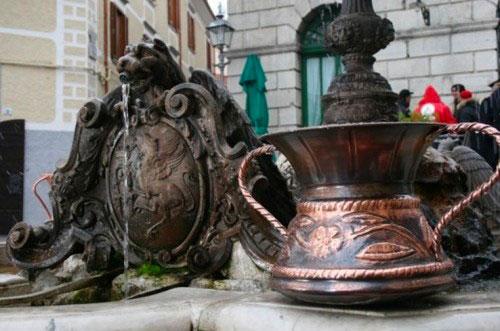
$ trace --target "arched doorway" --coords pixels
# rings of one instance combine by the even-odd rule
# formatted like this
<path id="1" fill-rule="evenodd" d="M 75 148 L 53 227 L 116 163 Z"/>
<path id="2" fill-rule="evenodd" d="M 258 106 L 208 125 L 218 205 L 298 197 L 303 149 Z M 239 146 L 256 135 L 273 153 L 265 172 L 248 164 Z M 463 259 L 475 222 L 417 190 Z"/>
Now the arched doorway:
<path id="1" fill-rule="evenodd" d="M 301 42 L 301 53 L 302 93 L 302 120 L 303 126 L 314 126 L 322 124 L 323 112 L 321 102 L 321 98 L 326 92 L 333 78 L 339 75 L 342 71 L 343 67 L 340 56 L 334 56 L 330 54 L 323 44 L 324 36 L 328 24 L 334 20 L 340 12 L 340 4 L 331 4 L 329 5 L 321 5 L 310 12 L 303 20 L 300 38 Z"/>

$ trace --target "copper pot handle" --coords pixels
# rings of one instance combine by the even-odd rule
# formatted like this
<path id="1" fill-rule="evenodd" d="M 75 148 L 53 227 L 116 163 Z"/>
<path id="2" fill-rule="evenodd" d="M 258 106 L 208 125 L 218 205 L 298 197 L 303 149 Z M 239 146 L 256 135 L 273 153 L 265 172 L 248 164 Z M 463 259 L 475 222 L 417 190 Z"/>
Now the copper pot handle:
<path id="1" fill-rule="evenodd" d="M 255 157 L 267 154 L 271 154 L 276 151 L 276 147 L 269 145 L 265 145 L 249 152 L 244 159 L 240 166 L 238 173 L 238 181 L 239 187 L 243 196 L 247 202 L 252 208 L 266 219 L 284 238 L 288 238 L 288 234 L 286 229 L 269 211 L 253 198 L 251 194 L 248 189 L 245 179 L 251 166 L 251 162 Z"/>
<path id="2" fill-rule="evenodd" d="M 435 249 L 436 253 L 440 243 L 443 232 L 446 226 L 459 214 L 473 202 L 481 197 L 489 191 L 500 179 L 500 162 L 499 162 L 494 173 L 489 180 L 470 193 L 440 218 L 434 230 L 434 239 Z M 460 124 L 449 125 L 446 129 L 447 133 L 461 134 L 469 132 L 477 132 L 492 137 L 500 147 L 500 132 L 493 127 L 485 124 L 477 123 L 462 123 Z"/>

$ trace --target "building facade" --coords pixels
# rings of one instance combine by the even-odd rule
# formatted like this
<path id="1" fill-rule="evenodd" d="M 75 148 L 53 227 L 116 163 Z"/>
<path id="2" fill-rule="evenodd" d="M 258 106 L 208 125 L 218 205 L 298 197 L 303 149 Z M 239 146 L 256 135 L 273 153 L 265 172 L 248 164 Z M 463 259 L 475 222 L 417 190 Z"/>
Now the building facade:
<path id="1" fill-rule="evenodd" d="M 88 99 L 101 96 L 119 84 L 115 63 L 127 44 L 136 44 L 148 38 L 160 38 L 166 43 L 186 74 L 193 69 L 212 69 L 215 56 L 205 34 L 205 27 L 215 18 L 206 0 L 46 0 L 42 1 L 16 0 L 2 3 L 0 13 L 0 120 L 26 119 L 25 142 L 24 189 L 24 219 L 34 224 L 43 222 L 48 218 L 31 193 L 31 186 L 41 174 L 54 172 L 57 160 L 68 157 L 78 110 Z M 48 191 L 41 186 L 41 193 Z"/>
<path id="2" fill-rule="evenodd" d="M 320 98 L 326 91 L 331 80 L 343 70 L 339 57 L 330 54 L 321 46 L 325 26 L 339 13 L 341 1 L 309 0 L 262 0 L 258 1 L 228 0 L 229 19 L 236 30 L 228 57 L 232 60 L 229 68 L 228 87 L 240 104 L 245 106 L 245 96 L 239 84 L 239 79 L 248 54 L 259 54 L 267 79 L 267 95 L 270 112 L 270 132 L 304 126 L 316 125 L 321 122 L 321 109 Z M 425 25 L 422 13 L 415 0 L 373 0 L 374 9 L 378 14 L 391 20 L 396 30 L 396 40 L 386 49 L 376 54 L 377 62 L 374 69 L 387 78 L 396 93 L 403 89 L 408 89 L 414 92 L 412 107 L 416 105 L 428 84 L 434 85 L 447 103 L 451 103 L 450 89 L 452 84 L 461 83 L 474 92 L 479 99 L 489 94 L 488 84 L 498 78 L 497 0 L 423 0 L 430 13 L 430 26 Z"/>

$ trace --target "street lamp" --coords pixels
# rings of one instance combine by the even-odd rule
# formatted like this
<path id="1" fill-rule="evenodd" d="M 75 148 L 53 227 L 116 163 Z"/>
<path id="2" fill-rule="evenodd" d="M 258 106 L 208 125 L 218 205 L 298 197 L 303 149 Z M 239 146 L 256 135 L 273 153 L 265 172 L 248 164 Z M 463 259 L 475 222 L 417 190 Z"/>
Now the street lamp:
<path id="1" fill-rule="evenodd" d="M 409 8 L 412 9 L 419 9 L 421 10 L 425 25 L 428 26 L 430 26 L 431 22 L 430 15 L 430 11 L 422 1 L 423 0 L 417 0 L 416 2 L 410 3 Z"/>
<path id="2" fill-rule="evenodd" d="M 207 35 L 210 40 L 212 45 L 219 50 L 219 62 L 215 65 L 220 69 L 221 75 L 221 85 L 224 86 L 224 67 L 230 63 L 230 61 L 225 61 L 224 51 L 224 47 L 229 48 L 231 44 L 233 32 L 235 30 L 228 21 L 224 20 L 224 16 L 222 12 L 222 5 L 219 5 L 219 12 L 217 16 L 215 21 L 211 22 L 207 27 Z"/>

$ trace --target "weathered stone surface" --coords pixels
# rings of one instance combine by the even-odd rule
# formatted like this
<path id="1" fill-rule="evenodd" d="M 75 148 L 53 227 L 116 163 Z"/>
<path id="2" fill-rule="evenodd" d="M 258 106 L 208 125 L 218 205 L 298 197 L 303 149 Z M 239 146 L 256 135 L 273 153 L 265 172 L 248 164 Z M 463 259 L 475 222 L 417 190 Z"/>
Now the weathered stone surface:
<path id="1" fill-rule="evenodd" d="M 401 78 L 428 76 L 430 72 L 429 67 L 429 63 L 428 59 L 424 58 L 413 58 L 415 59 L 410 59 L 391 61 L 388 69 L 388 75 L 390 79 Z"/>
<path id="2" fill-rule="evenodd" d="M 496 41 L 496 37 L 495 30 L 491 30 L 462 33 L 452 35 L 452 50 L 454 53 L 470 51 L 487 50 L 492 48 L 492 46 Z"/>
<path id="3" fill-rule="evenodd" d="M 299 184 L 294 170 L 290 163 L 283 154 L 280 154 L 276 162 L 276 164 L 283 177 L 286 181 L 288 189 L 298 198 L 299 192 Z"/>
<path id="4" fill-rule="evenodd" d="M 455 264 L 456 276 L 459 281 L 463 282 L 475 279 L 486 279 L 500 276 L 500 259 L 491 233 L 487 226 L 488 220 L 475 203 L 456 218 L 446 229 L 443 235 L 442 242 L 443 249 Z M 430 147 L 425 154 L 417 175 L 415 188 L 418 195 L 422 200 L 422 210 L 433 227 L 440 218 L 467 194 L 466 176 L 458 164 L 451 157 Z"/>
<path id="5" fill-rule="evenodd" d="M 63 262 L 62 267 L 54 274 L 58 279 L 62 281 L 72 281 L 84 278 L 90 276 L 89 272 L 87 271 L 87 267 L 86 263 L 82 259 L 82 254 L 77 254 L 71 256 Z"/>
<path id="6" fill-rule="evenodd" d="M 409 57 L 424 56 L 428 56 L 432 55 L 445 54 L 450 52 L 451 48 L 450 38 L 447 36 L 436 36 L 432 38 L 416 38 L 409 41 Z"/>
<path id="7" fill-rule="evenodd" d="M 494 70 L 496 69 L 498 64 L 495 50 L 488 50 L 490 51 L 476 52 L 475 55 L 475 60 L 476 70 L 479 71 L 483 71 Z"/>
<path id="8" fill-rule="evenodd" d="M 35 303 L 35 305 L 62 305 L 85 304 L 90 304 L 95 303 L 106 302 L 110 300 L 110 287 L 105 287 L 94 286 L 92 287 L 86 288 L 79 290 L 59 295 L 53 299 L 49 300 L 44 300 L 40 302 Z"/>
<path id="9" fill-rule="evenodd" d="M 18 275 L 10 274 L 1 274 L 0 272 L 0 287 L 5 286 L 19 284 L 27 282 L 25 278 Z"/>
<path id="10" fill-rule="evenodd" d="M 433 148 L 429 148 L 425 153 L 418 170 L 416 181 L 418 183 L 439 183 L 449 185 L 456 185 L 459 183 L 463 182 L 465 174 L 460 169 L 458 164 L 453 159 Z"/>
<path id="11" fill-rule="evenodd" d="M 195 279 L 190 283 L 190 287 L 218 290 L 228 291 L 247 292 L 258 292 L 256 293 L 268 291 L 270 290 L 269 284 L 265 285 L 261 282 L 253 280 L 234 280 L 230 279 L 220 280 L 216 280 L 208 278 L 202 278 L 200 279 Z"/>
<path id="12" fill-rule="evenodd" d="M 4 242 L 0 242 L 0 266 L 6 265 L 10 265 L 10 261 L 8 259 L 6 252 L 6 243 Z M 4 240 L 0 240 L 1 241 L 3 241 Z"/>
<path id="13" fill-rule="evenodd" d="M 46 269 L 37 274 L 34 281 L 30 282 L 32 292 L 37 292 L 49 289 L 56 286 L 86 278 L 92 276 L 87 270 L 86 264 L 82 259 L 82 254 L 76 254 L 71 256 L 58 266 L 52 269 Z M 77 304 L 102 302 L 110 300 L 110 286 L 93 286 L 90 287 L 58 295 L 58 296 L 40 300 L 33 302 L 35 306 Z"/>
<path id="14" fill-rule="evenodd" d="M 233 244 L 233 249 L 228 269 L 228 278 L 232 280 L 253 280 L 267 284 L 269 283 L 270 275 L 269 273 L 257 267 L 251 259 L 247 254 L 239 241 Z"/>
<path id="15" fill-rule="evenodd" d="M 0 308 L 0 330 L 26 330 L 35 331 L 58 330 L 91 330 L 95 331 L 134 330 L 240 330 L 294 330 L 298 331 L 346 330 L 423 330 L 455 331 L 468 330 L 497 330 L 500 323 L 500 294 L 489 286 L 483 290 L 475 288 L 473 292 L 460 292 L 443 294 L 419 300 L 411 300 L 391 306 L 342 308 L 303 304 L 274 292 L 256 294 L 188 288 L 179 288 L 145 298 L 127 301 L 86 305 L 76 305 L 61 307 Z"/>
<path id="16" fill-rule="evenodd" d="M 446 55 L 438 56 L 431 58 L 431 75 L 437 75 L 448 74 L 460 72 L 474 72 L 474 58 L 472 53 L 466 53 L 464 54 L 458 54 Z"/>
<path id="17" fill-rule="evenodd" d="M 35 279 L 32 283 L 34 291 L 40 291 L 65 283 L 85 278 L 90 276 L 86 269 L 86 265 L 82 258 L 82 254 L 76 254 L 71 256 L 60 265 L 55 268 L 44 270 L 37 274 Z"/>
<path id="18" fill-rule="evenodd" d="M 193 287 L 231 291 L 254 292 L 262 292 L 270 290 L 270 273 L 259 268 L 254 263 L 244 250 L 240 242 L 235 242 L 233 248 L 231 258 L 227 267 L 221 272 L 225 279 L 202 278 L 193 280 L 189 286 Z"/>
<path id="19" fill-rule="evenodd" d="M 405 58 L 407 57 L 407 45 L 406 41 L 395 41 L 388 45 L 385 49 L 384 49 L 377 53 L 377 57 L 376 55 L 377 60 L 389 60 Z"/>
<path id="20" fill-rule="evenodd" d="M 124 299 L 126 290 L 128 287 L 128 296 L 132 296 L 141 292 L 158 289 L 164 287 L 182 283 L 182 278 L 183 274 L 168 274 L 153 276 L 142 274 L 136 269 L 130 269 L 128 272 L 128 278 L 126 281 L 125 275 L 121 274 L 112 281 L 111 292 L 111 299 L 112 301 Z"/>

